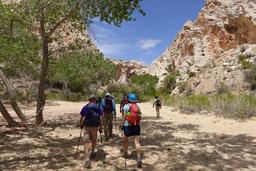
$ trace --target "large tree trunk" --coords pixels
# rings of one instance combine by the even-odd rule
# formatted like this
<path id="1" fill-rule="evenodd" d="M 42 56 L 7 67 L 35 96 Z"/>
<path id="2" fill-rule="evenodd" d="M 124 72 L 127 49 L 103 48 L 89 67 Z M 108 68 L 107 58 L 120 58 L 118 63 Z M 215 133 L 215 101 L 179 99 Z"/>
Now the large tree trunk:
<path id="1" fill-rule="evenodd" d="M 4 118 L 8 124 L 8 126 L 13 127 L 17 126 L 17 122 L 15 122 L 6 109 L 2 102 L 0 100 L 0 111 L 2 114 Z"/>
<path id="2" fill-rule="evenodd" d="M 37 103 L 37 107 L 36 114 L 37 112 L 36 120 L 36 124 L 41 124 L 43 121 L 43 108 L 45 104 L 46 97 L 45 92 L 46 81 L 48 70 L 49 57 L 48 46 L 48 42 L 46 41 L 47 42 L 43 42 L 43 59 L 41 69 L 41 73 L 39 87 L 38 92 Z"/>
<path id="3" fill-rule="evenodd" d="M 21 110 L 16 100 L 16 92 L 11 83 L 0 69 L 0 77 L 2 80 L 5 86 L 6 87 L 10 102 L 11 105 L 18 116 L 22 121 L 24 123 L 26 123 L 26 118 L 22 111 Z"/>
<path id="4" fill-rule="evenodd" d="M 38 0 L 38 2 L 40 5 L 41 6 L 39 10 L 40 16 L 40 34 L 42 42 L 42 49 L 43 55 L 41 67 L 41 72 L 39 85 L 38 92 L 37 100 L 36 119 L 36 124 L 38 125 L 42 123 L 44 119 L 43 118 L 43 110 L 45 103 L 46 97 L 45 92 L 46 82 L 48 71 L 49 55 L 48 36 L 45 30 L 45 23 L 44 8 L 40 0 Z"/>

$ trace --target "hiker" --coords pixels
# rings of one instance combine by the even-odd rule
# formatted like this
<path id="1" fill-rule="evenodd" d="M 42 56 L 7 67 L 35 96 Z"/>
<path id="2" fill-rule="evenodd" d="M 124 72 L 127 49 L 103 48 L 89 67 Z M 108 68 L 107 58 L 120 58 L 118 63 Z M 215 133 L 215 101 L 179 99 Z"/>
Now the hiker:
<path id="1" fill-rule="evenodd" d="M 89 97 L 89 103 L 85 105 L 82 109 L 80 113 L 80 126 L 82 130 L 83 128 L 83 137 L 84 141 L 85 161 L 84 167 L 89 168 L 91 167 L 91 159 L 93 159 L 96 155 L 96 153 L 94 151 L 96 146 L 97 134 L 98 130 L 101 134 L 102 132 L 103 119 L 102 118 L 103 110 L 100 105 L 96 103 L 96 97 L 93 95 Z M 90 144 L 91 142 L 91 146 L 90 148 Z"/>
<path id="2" fill-rule="evenodd" d="M 102 108 L 103 100 L 101 96 L 99 96 L 96 101 L 96 103 L 100 105 Z"/>
<path id="3" fill-rule="evenodd" d="M 140 168 L 142 167 L 142 161 L 140 141 L 140 127 L 141 111 L 138 105 L 137 104 L 137 99 L 138 101 L 136 94 L 132 94 L 134 93 L 130 94 L 127 97 L 129 103 L 124 105 L 123 109 L 124 113 L 123 118 L 121 122 L 120 127 L 124 132 L 123 146 L 123 150 L 124 154 L 123 155 L 125 158 L 128 157 L 128 138 L 131 137 L 133 138 L 135 145 L 137 153 L 137 167 Z"/>
<path id="4" fill-rule="evenodd" d="M 155 108 L 157 117 L 158 119 L 160 116 L 160 110 L 162 106 L 160 98 L 157 96 L 155 96 L 155 100 L 153 104 L 153 108 Z"/>
<path id="5" fill-rule="evenodd" d="M 107 142 L 109 138 L 112 138 L 113 126 L 113 117 L 117 116 L 116 115 L 116 112 L 115 103 L 111 97 L 112 96 L 108 93 L 106 93 L 105 98 L 103 102 L 103 106 L 104 112 L 103 116 L 104 124 L 104 129 L 105 139 Z"/>
<path id="6" fill-rule="evenodd" d="M 123 98 L 120 104 L 120 112 L 122 115 L 123 117 L 124 113 L 124 112 L 123 108 L 125 104 L 128 104 L 127 94 L 125 94 L 124 93 Z"/>

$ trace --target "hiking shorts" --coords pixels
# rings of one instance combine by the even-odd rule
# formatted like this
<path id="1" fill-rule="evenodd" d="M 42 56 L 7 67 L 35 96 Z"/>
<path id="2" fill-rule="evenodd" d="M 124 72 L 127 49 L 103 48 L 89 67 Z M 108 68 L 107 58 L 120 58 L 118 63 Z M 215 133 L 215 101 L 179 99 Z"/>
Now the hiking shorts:
<path id="1" fill-rule="evenodd" d="M 140 125 L 135 125 L 133 126 L 124 126 L 124 135 L 127 137 L 136 136 L 140 136 Z"/>
<path id="2" fill-rule="evenodd" d="M 83 131 L 83 139 L 85 143 L 88 143 L 92 141 L 96 141 L 97 139 L 97 133 L 99 129 L 99 127 L 85 127 Z"/>

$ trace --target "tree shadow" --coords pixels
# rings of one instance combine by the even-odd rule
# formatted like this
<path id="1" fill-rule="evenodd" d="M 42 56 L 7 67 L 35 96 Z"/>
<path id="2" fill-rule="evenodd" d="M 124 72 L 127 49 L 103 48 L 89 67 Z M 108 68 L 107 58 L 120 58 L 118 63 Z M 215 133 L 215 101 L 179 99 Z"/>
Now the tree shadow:
<path id="1" fill-rule="evenodd" d="M 141 142 L 143 154 L 143 167 L 141 170 L 149 171 L 158 170 L 216 170 L 255 170 L 256 164 L 256 144 L 255 137 L 251 137 L 246 135 L 222 135 L 204 132 L 199 132 L 198 125 L 186 124 L 177 124 L 152 117 L 144 117 L 141 123 Z M 77 159 L 75 159 L 78 140 L 80 130 L 76 127 L 77 115 L 73 114 L 68 114 L 46 122 L 46 126 L 37 128 L 32 128 L 27 131 L 22 131 L 17 134 L 5 133 L 0 133 L 0 149 L 1 153 L 0 170 L 72 170 L 83 170 L 82 166 L 84 158 L 81 141 Z M 115 131 L 114 137 L 109 141 L 104 143 L 103 150 L 99 140 L 96 148 L 98 149 L 96 157 L 93 162 L 96 164 L 95 168 L 90 170 L 124 170 L 125 160 L 120 152 L 122 141 L 122 133 Z M 130 141 L 130 155 L 127 161 L 127 170 L 135 170 L 137 155 L 132 141 Z"/>

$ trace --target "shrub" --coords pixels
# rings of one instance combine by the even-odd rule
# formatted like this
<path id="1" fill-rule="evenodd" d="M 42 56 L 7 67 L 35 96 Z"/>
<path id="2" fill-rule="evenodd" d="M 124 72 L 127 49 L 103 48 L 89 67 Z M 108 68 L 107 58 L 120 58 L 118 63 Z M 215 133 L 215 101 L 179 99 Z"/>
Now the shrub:
<path id="1" fill-rule="evenodd" d="M 184 112 L 195 113 L 193 112 L 207 111 L 212 112 L 223 115 L 225 117 L 227 117 L 237 119 L 244 119 L 249 118 L 253 116 L 256 116 L 256 97 L 253 95 L 242 94 L 238 95 L 233 95 L 229 93 L 227 94 L 218 94 L 211 96 L 198 95 L 184 96 L 179 96 L 171 97 L 163 96 L 165 97 L 164 102 L 166 102 L 165 104 L 181 109 Z"/>
<path id="2" fill-rule="evenodd" d="M 217 94 L 224 94 L 229 93 L 229 89 L 227 85 L 226 86 L 224 82 L 221 82 L 216 84 L 216 88 Z"/>
<path id="3" fill-rule="evenodd" d="M 196 73 L 195 72 L 191 72 L 191 70 L 188 74 L 189 78 L 195 77 L 196 75 Z"/>
<path id="4" fill-rule="evenodd" d="M 160 87 L 160 92 L 164 93 L 165 94 L 170 94 L 172 91 L 176 86 L 176 80 L 178 75 L 179 77 L 179 73 L 175 72 L 172 72 L 168 74 L 165 78 L 163 82 L 163 84 L 161 88 Z"/>
<path id="5" fill-rule="evenodd" d="M 239 63 L 241 64 L 243 69 L 247 69 L 251 67 L 252 65 L 248 60 L 249 56 L 245 55 L 239 55 L 238 60 L 239 58 Z"/>
<path id="6" fill-rule="evenodd" d="M 50 63 L 49 74 L 49 82 L 50 86 L 58 86 L 55 88 L 65 88 L 65 86 L 73 92 L 76 93 L 90 93 L 91 85 L 95 85 L 99 83 L 102 85 L 108 84 L 111 79 L 114 78 L 115 70 L 115 65 L 109 60 L 104 58 L 101 54 L 90 52 L 83 53 L 81 52 L 71 52 L 73 53 L 66 54 L 58 60 L 54 61 Z"/>
<path id="7" fill-rule="evenodd" d="M 249 83 L 251 86 L 251 90 L 256 90 L 256 65 L 253 65 L 252 67 L 244 72 L 244 78 L 245 82 Z"/>
<path id="8" fill-rule="evenodd" d="M 146 95 L 152 96 L 156 94 L 156 89 L 155 87 L 158 81 L 158 77 L 157 76 L 153 76 L 149 74 L 144 74 L 140 75 L 135 75 L 130 78 L 131 83 L 141 88 L 144 91 L 142 92 L 145 96 Z"/>

